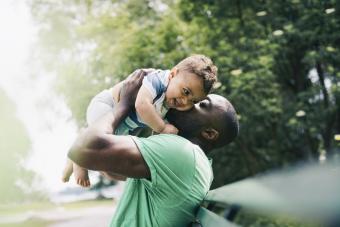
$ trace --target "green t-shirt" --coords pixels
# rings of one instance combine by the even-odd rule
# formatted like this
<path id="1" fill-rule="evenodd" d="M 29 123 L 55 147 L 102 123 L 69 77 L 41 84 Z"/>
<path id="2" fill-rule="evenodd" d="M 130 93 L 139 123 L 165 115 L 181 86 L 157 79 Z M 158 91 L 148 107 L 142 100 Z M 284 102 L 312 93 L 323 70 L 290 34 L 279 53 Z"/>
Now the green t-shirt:
<path id="1" fill-rule="evenodd" d="M 210 162 L 204 153 L 198 146 L 179 136 L 167 134 L 161 134 L 144 138 L 132 137 L 136 143 L 151 172 L 151 179 L 128 179 L 126 184 L 124 193 L 119 203 L 111 223 L 111 227 L 161 227 L 173 226 L 177 227 L 186 226 L 195 219 L 195 211 L 208 192 L 213 178 L 213 174 Z"/>

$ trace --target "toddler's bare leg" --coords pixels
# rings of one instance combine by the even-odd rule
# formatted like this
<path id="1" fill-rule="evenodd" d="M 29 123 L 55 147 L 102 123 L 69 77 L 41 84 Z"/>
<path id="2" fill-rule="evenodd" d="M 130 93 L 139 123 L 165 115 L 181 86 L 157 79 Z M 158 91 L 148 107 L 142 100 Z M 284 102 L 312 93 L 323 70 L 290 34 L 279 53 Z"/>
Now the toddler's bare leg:
<path id="1" fill-rule="evenodd" d="M 64 182 L 68 182 L 71 175 L 72 175 L 73 171 L 73 162 L 69 159 L 68 159 L 65 167 L 63 171 L 62 177 L 62 181 Z"/>
<path id="2" fill-rule="evenodd" d="M 84 187 L 88 187 L 90 186 L 90 182 L 88 174 L 88 170 L 81 167 L 74 163 L 73 164 L 73 170 L 75 179 L 77 184 Z"/>

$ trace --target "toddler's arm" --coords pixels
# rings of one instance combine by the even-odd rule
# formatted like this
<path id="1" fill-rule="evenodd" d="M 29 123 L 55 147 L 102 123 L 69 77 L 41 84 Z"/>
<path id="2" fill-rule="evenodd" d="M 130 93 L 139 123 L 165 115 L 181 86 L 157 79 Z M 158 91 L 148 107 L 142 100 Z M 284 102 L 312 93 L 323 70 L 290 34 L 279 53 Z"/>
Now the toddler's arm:
<path id="1" fill-rule="evenodd" d="M 162 133 L 164 129 L 168 129 L 172 127 L 169 127 L 164 121 L 156 111 L 155 107 L 153 105 L 153 98 L 149 91 L 142 85 L 138 92 L 135 104 L 135 107 L 137 112 L 144 122 L 155 131 L 159 133 Z M 172 131 L 168 130 L 163 132 L 177 134 L 177 129 L 173 126 Z"/>

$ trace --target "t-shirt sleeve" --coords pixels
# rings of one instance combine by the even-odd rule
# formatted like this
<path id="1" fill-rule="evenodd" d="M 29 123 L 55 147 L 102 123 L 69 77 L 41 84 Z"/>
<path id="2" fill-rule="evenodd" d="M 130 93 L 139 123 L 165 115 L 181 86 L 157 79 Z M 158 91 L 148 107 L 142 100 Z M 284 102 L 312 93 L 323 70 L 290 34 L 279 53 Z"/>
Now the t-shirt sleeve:
<path id="1" fill-rule="evenodd" d="M 142 86 L 146 88 L 151 94 L 153 98 L 154 99 L 159 96 L 165 91 L 166 87 L 164 83 L 163 84 L 163 79 L 162 77 L 164 76 L 162 72 L 157 70 L 157 71 L 150 73 L 146 76 L 144 78 L 142 84 Z"/>
<path id="2" fill-rule="evenodd" d="M 180 194 L 184 199 L 187 194 L 188 190 L 190 190 L 193 180 L 195 171 L 195 159 L 193 145 L 188 141 L 178 136 L 161 134 L 161 135 L 152 136 L 147 138 L 143 138 L 133 137 L 142 155 L 150 170 L 151 175 L 151 179 L 142 179 L 143 183 L 151 190 L 157 193 L 155 194 L 166 196 L 169 198 L 174 197 L 178 198 Z M 180 201 L 173 201 L 177 204 Z"/>

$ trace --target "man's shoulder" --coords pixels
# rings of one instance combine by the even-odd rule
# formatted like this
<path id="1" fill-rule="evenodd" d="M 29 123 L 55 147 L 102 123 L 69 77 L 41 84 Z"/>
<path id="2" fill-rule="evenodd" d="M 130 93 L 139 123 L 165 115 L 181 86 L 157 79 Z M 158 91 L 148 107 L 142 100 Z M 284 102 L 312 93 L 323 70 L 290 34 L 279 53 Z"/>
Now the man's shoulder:
<path id="1" fill-rule="evenodd" d="M 181 143 L 182 144 L 184 143 L 189 146 L 194 146 L 194 144 L 190 141 L 185 138 L 184 137 L 173 134 L 156 134 L 158 135 L 153 135 L 148 137 L 147 139 L 152 140 L 161 141 L 166 143 L 175 144 Z"/>
<path id="2" fill-rule="evenodd" d="M 184 144 L 189 147 L 194 146 L 194 144 L 185 138 L 174 134 L 158 134 L 156 135 L 152 135 L 148 137 L 144 138 L 140 138 L 136 137 L 135 139 L 139 140 L 143 142 L 151 142 L 155 143 L 156 146 L 166 146 L 170 145 L 175 146 L 180 146 Z"/>
<path id="3" fill-rule="evenodd" d="M 177 156 L 181 156 L 182 158 L 185 156 L 188 158 L 194 156 L 194 150 L 199 147 L 188 140 L 180 136 L 172 134 L 159 134 L 157 135 L 153 135 L 146 138 L 142 138 L 134 137 L 135 142 L 136 141 L 137 145 L 142 152 L 146 150 L 149 152 L 155 152 L 162 156 L 172 157 L 176 159 Z"/>

